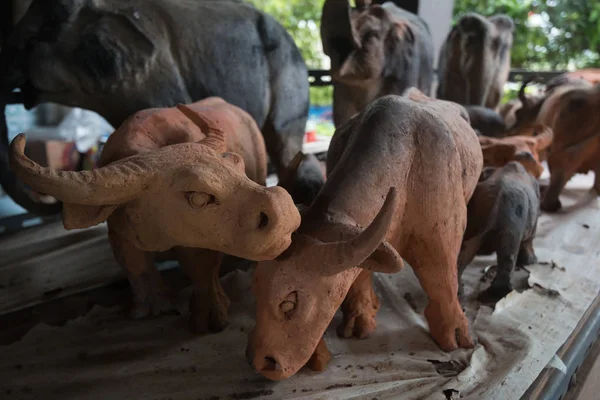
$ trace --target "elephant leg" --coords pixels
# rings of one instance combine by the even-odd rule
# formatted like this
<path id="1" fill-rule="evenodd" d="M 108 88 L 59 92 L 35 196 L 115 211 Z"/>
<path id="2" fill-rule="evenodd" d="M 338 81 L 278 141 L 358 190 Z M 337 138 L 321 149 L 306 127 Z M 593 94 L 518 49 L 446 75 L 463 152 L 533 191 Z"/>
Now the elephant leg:
<path id="1" fill-rule="evenodd" d="M 516 264 L 517 258 L 521 245 L 521 232 L 516 226 L 514 230 L 504 230 L 497 239 L 496 255 L 497 253 L 497 268 L 496 275 L 489 288 L 480 294 L 479 299 L 483 302 L 497 302 L 513 290 L 511 279 L 512 273 Z"/>
<path id="2" fill-rule="evenodd" d="M 136 248 L 132 243 L 117 235 L 111 228 L 109 222 L 109 241 L 118 264 L 126 271 L 129 282 L 132 289 L 133 301 L 133 306 L 130 312 L 131 317 L 135 319 L 140 319 L 150 315 L 155 316 L 173 310 L 172 296 L 170 290 L 162 278 L 159 271 L 155 267 L 153 261 L 153 254 Z"/>
<path id="3" fill-rule="evenodd" d="M 519 251 L 517 257 L 517 266 L 525 266 L 534 264 L 538 262 L 538 260 L 533 248 L 533 238 L 529 238 L 531 239 L 526 240 L 521 243 Z"/>
<path id="4" fill-rule="evenodd" d="M 472 262 L 478 251 L 480 246 L 481 239 L 477 237 L 464 242 L 459 253 L 457 265 L 458 265 L 457 277 L 458 285 L 458 296 L 462 295 L 464 291 L 463 286 L 462 279 L 462 275 L 466 267 Z"/>
<path id="5" fill-rule="evenodd" d="M 376 330 L 377 323 L 375 318 L 380 306 L 379 300 L 373 289 L 372 278 L 372 272 L 364 269 L 357 277 L 353 283 L 343 302 L 341 307 L 343 314 L 343 321 L 338 327 L 337 332 L 340 337 L 349 338 L 354 336 L 359 339 L 363 339 L 369 337 Z"/>
<path id="6" fill-rule="evenodd" d="M 197 334 L 222 331 L 228 324 L 228 310 L 230 302 L 219 281 L 219 270 L 223 257 L 222 253 L 210 250 L 180 247 L 175 249 L 178 261 L 193 282 L 193 293 L 190 302 L 190 330 Z"/>

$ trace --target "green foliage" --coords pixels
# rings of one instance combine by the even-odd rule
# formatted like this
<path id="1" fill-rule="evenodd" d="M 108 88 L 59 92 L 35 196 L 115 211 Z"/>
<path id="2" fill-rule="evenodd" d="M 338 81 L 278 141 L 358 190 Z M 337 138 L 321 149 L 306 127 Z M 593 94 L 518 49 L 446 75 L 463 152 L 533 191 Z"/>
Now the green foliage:
<path id="1" fill-rule="evenodd" d="M 455 21 L 467 12 L 476 12 L 486 16 L 502 13 L 512 17 L 515 23 L 514 42 L 512 52 L 512 68 L 519 68 L 531 70 L 560 70 L 582 68 L 600 65 L 600 0 L 455 0 Z M 320 69 L 325 67 L 327 58 L 323 53 L 320 38 L 320 18 L 324 0 L 245 0 L 272 16 L 284 26 L 299 47 L 308 67 L 312 69 Z M 332 87 L 312 87 L 310 91 L 311 104 L 316 105 L 331 104 Z M 506 95 L 506 99 L 516 97 L 516 92 L 509 90 Z"/>
<path id="2" fill-rule="evenodd" d="M 245 0 L 257 8 L 267 13 L 283 25 L 290 34 L 299 48 L 303 56 L 308 67 L 312 69 L 319 69 L 323 67 L 323 61 L 324 57 L 320 37 L 320 25 L 321 11 L 325 0 Z"/>
<path id="3" fill-rule="evenodd" d="M 455 21 L 467 12 L 476 12 L 486 16 L 503 13 L 514 19 L 516 25 L 512 55 L 512 67 L 534 70 L 546 69 L 557 70 L 580 68 L 596 65 L 600 62 L 600 1 L 575 0 L 455 0 Z"/>

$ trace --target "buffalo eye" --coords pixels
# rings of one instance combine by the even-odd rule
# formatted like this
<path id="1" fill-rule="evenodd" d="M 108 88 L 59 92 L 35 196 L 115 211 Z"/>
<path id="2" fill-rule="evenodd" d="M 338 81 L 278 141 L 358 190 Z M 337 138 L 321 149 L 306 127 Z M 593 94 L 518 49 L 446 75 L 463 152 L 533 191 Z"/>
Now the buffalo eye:
<path id="1" fill-rule="evenodd" d="M 195 192 L 191 191 L 189 192 L 185 192 L 185 196 L 190 206 L 194 208 L 201 208 L 210 204 L 216 203 L 216 199 L 213 195 L 201 192 Z"/>
<path id="2" fill-rule="evenodd" d="M 279 307 L 280 311 L 284 313 L 288 319 L 291 317 L 292 313 L 296 308 L 297 302 L 297 292 L 292 292 L 280 303 Z"/>

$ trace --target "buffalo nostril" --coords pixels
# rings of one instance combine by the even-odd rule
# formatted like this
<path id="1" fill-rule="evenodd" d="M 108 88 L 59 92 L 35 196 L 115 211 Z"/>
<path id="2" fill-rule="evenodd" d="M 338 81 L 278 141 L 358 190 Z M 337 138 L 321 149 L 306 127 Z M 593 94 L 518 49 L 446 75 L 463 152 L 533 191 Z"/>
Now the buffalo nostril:
<path id="1" fill-rule="evenodd" d="M 261 369 L 264 371 L 276 371 L 281 370 L 281 367 L 274 358 L 270 357 L 265 357 L 264 360 L 265 363 L 263 368 Z"/>
<path id="2" fill-rule="evenodd" d="M 269 221 L 269 219 L 267 215 L 263 212 L 260 213 L 258 228 L 260 229 L 264 229 L 268 225 Z"/>

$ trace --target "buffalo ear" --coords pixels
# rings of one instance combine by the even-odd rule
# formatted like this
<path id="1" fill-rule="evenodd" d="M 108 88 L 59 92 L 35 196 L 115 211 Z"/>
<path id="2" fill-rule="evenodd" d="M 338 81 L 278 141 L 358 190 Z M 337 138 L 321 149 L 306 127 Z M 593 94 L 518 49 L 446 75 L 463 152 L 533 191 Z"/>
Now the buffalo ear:
<path id="1" fill-rule="evenodd" d="M 372 253 L 362 265 L 362 268 L 375 272 L 388 273 L 395 273 L 400 271 L 403 267 L 403 260 L 395 249 L 386 241 L 383 241 L 374 253 Z"/>
<path id="2" fill-rule="evenodd" d="M 63 208 L 63 222 L 64 228 L 68 230 L 88 228 L 99 224 L 107 220 L 110 215 L 120 206 L 118 205 L 94 206 L 83 205 L 68 203 L 64 203 Z"/>

